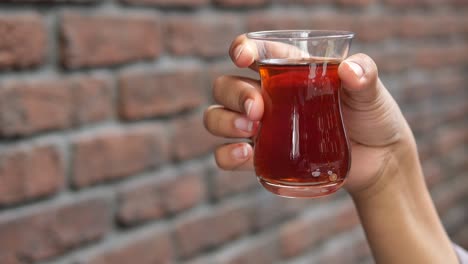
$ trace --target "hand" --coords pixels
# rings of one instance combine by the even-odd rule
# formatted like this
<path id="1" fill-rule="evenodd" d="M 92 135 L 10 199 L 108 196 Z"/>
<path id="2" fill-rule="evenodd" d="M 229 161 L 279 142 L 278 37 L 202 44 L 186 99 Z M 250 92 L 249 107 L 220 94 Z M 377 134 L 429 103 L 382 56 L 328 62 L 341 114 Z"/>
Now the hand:
<path id="1" fill-rule="evenodd" d="M 447 235 L 437 214 L 424 181 L 413 135 L 398 106 L 379 79 L 377 68 L 372 59 L 363 54 L 356 54 L 348 58 L 340 64 L 338 71 L 343 87 L 341 91 L 343 119 L 351 144 L 351 167 L 345 187 L 351 194 L 356 206 L 376 263 L 457 263 L 457 259 Z M 229 76 L 221 76 L 215 81 L 213 89 L 214 98 L 221 105 L 211 106 L 206 110 L 204 120 L 206 128 L 214 135 L 235 138 L 249 138 L 256 135 L 259 123 L 262 117 L 264 104 L 260 92 L 260 82 L 251 79 Z M 221 146 L 216 151 L 215 156 L 218 166 L 224 169 L 253 169 L 253 149 L 248 143 L 235 143 Z M 255 71 L 256 47 L 243 35 L 236 38 L 230 49 L 230 55 L 234 63 L 239 67 L 249 67 Z"/>
<path id="2" fill-rule="evenodd" d="M 413 136 L 397 104 L 380 81 L 378 75 L 377 67 L 371 58 L 363 54 L 352 55 L 340 64 L 338 72 L 344 87 L 341 91 L 343 119 L 351 144 L 352 162 L 350 172 L 344 187 L 352 194 L 377 190 L 389 179 L 391 174 L 383 172 L 398 170 L 398 166 L 410 162 L 417 162 L 417 154 Z M 219 105 L 210 106 L 205 112 L 204 120 L 207 130 L 217 136 L 246 139 L 255 136 L 258 130 L 258 126 L 263 114 L 264 103 L 260 91 L 260 82 L 256 80 L 231 76 L 220 76 L 214 83 L 213 92 L 214 98 Z M 215 157 L 219 167 L 229 170 L 253 170 L 253 149 L 248 143 L 235 143 L 218 147 L 215 153 Z M 235 39 L 230 48 L 229 54 L 237 67 L 249 67 L 256 71 L 255 61 L 257 54 L 255 46 L 242 34 Z"/>

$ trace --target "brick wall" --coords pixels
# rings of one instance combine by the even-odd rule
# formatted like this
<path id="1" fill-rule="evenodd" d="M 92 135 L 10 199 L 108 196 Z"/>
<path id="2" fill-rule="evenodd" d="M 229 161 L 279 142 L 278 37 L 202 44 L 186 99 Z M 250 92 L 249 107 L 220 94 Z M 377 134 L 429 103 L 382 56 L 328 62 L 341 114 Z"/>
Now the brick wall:
<path id="1" fill-rule="evenodd" d="M 468 88 L 468 2 L 464 0 L 432 1 L 428 0 L 113 0 L 12 0 L 0 2 L 0 263 L 141 263 L 221 264 L 226 263 L 371 263 L 368 249 L 352 203 L 344 191 L 330 197 L 314 200 L 295 200 L 278 198 L 261 189 L 251 173 L 222 172 L 216 169 L 211 154 L 214 146 L 223 141 L 211 137 L 203 130 L 200 113 L 210 101 L 210 83 L 214 76 L 227 73 L 253 75 L 247 71 L 233 69 L 226 56 L 229 43 L 238 33 L 262 29 L 303 28 L 349 29 L 358 33 L 352 51 L 369 53 L 376 60 L 383 80 L 400 104 L 416 135 L 425 173 L 440 214 L 451 238 L 468 248 Z"/>

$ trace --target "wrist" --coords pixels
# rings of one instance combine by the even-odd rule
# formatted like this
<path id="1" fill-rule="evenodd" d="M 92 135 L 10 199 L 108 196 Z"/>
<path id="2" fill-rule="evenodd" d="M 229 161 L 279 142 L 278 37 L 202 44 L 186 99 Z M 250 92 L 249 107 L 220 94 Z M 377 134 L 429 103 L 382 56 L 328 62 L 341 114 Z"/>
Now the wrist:
<path id="1" fill-rule="evenodd" d="M 449 239 L 440 221 L 425 183 L 414 141 L 410 140 L 388 152 L 385 161 L 385 165 L 376 177 L 374 182 L 362 190 L 351 193 L 367 236 L 371 248 L 377 263 L 456 263 L 456 257 Z"/>
<path id="2" fill-rule="evenodd" d="M 357 189 L 352 189 L 348 190 L 353 199 L 356 203 L 366 202 L 370 199 L 377 199 L 381 196 L 384 196 L 394 192 L 399 193 L 403 190 L 409 188 L 425 188 L 424 178 L 420 164 L 419 158 L 417 152 L 417 148 L 411 133 L 404 139 L 390 146 L 387 146 L 385 151 L 382 155 L 381 165 L 372 179 L 364 187 Z"/>

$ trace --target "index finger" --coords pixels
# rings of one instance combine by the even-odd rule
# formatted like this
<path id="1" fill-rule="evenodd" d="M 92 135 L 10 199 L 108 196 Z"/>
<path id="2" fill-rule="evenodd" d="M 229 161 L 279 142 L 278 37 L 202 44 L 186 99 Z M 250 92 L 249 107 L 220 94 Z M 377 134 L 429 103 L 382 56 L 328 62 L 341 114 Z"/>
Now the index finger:
<path id="1" fill-rule="evenodd" d="M 255 40 L 249 39 L 246 34 L 241 34 L 232 43 L 229 50 L 229 54 L 235 65 L 241 68 L 245 68 L 248 67 L 256 71 L 258 70 L 256 62 L 259 58 L 259 51 Z M 281 42 L 261 40 L 257 42 L 260 46 L 260 48 L 263 52 L 267 52 L 269 57 L 276 59 L 301 58 L 301 59 L 311 57 L 307 50 L 303 50 L 296 46 Z"/>
<path id="2" fill-rule="evenodd" d="M 229 50 L 229 54 L 234 64 L 240 68 L 244 68 L 249 67 L 254 70 L 258 70 L 257 69 L 255 62 L 258 58 L 257 48 L 254 42 L 247 38 L 246 34 L 243 34 L 236 37 L 234 41 L 232 42 Z"/>

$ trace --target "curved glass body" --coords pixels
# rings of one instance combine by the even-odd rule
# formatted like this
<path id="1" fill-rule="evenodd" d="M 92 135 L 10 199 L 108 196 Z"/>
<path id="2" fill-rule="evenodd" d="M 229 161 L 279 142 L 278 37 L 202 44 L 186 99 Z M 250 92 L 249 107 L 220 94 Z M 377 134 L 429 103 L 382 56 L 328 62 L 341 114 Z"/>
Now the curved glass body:
<path id="1" fill-rule="evenodd" d="M 343 58 L 334 58 L 329 56 L 317 57 L 298 49 L 293 44 L 294 51 L 287 54 L 300 54 L 300 58 L 291 57 L 281 58 L 260 56 L 257 62 L 261 79 L 263 97 L 265 106 L 264 113 L 259 132 L 254 141 L 254 160 L 255 170 L 259 180 L 266 189 L 278 195 L 289 197 L 314 197 L 323 196 L 334 192 L 342 186 L 350 168 L 350 149 L 342 119 L 340 100 L 340 94 L 341 82 L 338 75 L 338 66 Z M 263 48 L 270 47 L 292 49 L 283 42 L 279 44 L 269 42 L 261 44 Z M 272 54 L 281 52 L 275 51 L 266 52 Z"/>

